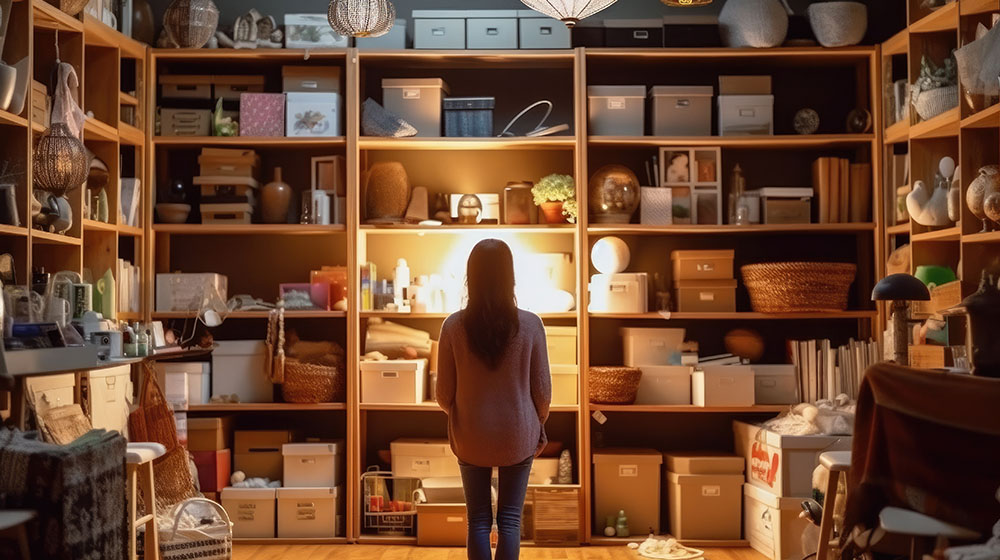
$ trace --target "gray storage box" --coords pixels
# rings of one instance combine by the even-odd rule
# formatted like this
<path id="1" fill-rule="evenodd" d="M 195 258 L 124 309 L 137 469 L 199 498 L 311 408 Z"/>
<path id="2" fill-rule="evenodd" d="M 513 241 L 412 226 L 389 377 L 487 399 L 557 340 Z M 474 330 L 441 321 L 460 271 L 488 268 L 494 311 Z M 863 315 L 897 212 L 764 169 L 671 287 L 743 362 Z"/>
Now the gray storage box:
<path id="1" fill-rule="evenodd" d="M 569 28 L 559 21 L 532 10 L 518 10 L 519 40 L 519 48 L 524 49 L 571 49 L 571 36 Z"/>
<path id="2" fill-rule="evenodd" d="M 650 88 L 652 133 L 655 136 L 711 136 L 712 103 L 713 90 L 713 86 L 655 86 Z"/>
<path id="3" fill-rule="evenodd" d="M 179 109 L 161 108 L 161 130 L 160 135 L 165 136 L 210 136 L 212 111 L 207 109 Z"/>
<path id="4" fill-rule="evenodd" d="M 518 23 L 516 10 L 476 10 L 467 12 L 466 27 L 466 48 L 471 49 L 518 49 Z"/>
<path id="5" fill-rule="evenodd" d="M 465 16 L 467 12 L 456 10 L 413 10 L 412 15 L 414 23 L 413 41 L 415 49 L 466 49 L 466 25 Z"/>
<path id="6" fill-rule="evenodd" d="M 719 95 L 718 100 L 718 136 L 747 135 L 773 135 L 773 109 L 774 99 L 773 95 Z"/>
<path id="7" fill-rule="evenodd" d="M 410 79 L 382 79 L 383 97 L 383 105 L 389 111 L 401 117 L 417 129 L 417 136 L 424 137 L 440 137 L 442 132 L 441 119 L 443 97 L 450 91 L 447 85 L 441 78 L 414 78 Z"/>
<path id="8" fill-rule="evenodd" d="M 646 93 L 646 86 L 638 85 L 636 86 L 588 86 L 589 114 L 589 134 L 601 136 L 644 136 L 644 109 Z"/>
<path id="9" fill-rule="evenodd" d="M 356 47 L 360 49 L 380 49 L 384 50 L 405 49 L 407 44 L 407 23 L 405 19 L 396 19 L 394 24 L 390 31 L 384 35 L 378 37 L 356 38 Z"/>
<path id="10" fill-rule="evenodd" d="M 445 126 L 445 137 L 489 137 L 493 135 L 493 114 L 495 103 L 495 97 L 461 97 L 459 98 L 444 98 L 443 103 Z"/>

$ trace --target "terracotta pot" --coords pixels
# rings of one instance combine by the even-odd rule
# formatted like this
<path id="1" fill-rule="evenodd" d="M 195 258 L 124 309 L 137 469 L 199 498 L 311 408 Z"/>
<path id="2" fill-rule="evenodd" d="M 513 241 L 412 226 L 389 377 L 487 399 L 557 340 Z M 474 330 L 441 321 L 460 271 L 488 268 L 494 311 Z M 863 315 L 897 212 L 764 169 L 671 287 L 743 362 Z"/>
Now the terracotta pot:
<path id="1" fill-rule="evenodd" d="M 261 193 L 262 218 L 265 223 L 287 223 L 287 219 L 291 198 L 291 187 L 282 181 L 282 168 L 276 167 L 274 173 L 274 177 L 273 181 L 264 186 Z"/>
<path id="2" fill-rule="evenodd" d="M 548 201 L 541 204 L 540 206 L 547 223 L 552 224 L 560 224 L 567 223 L 566 217 L 563 213 L 563 202 Z"/>

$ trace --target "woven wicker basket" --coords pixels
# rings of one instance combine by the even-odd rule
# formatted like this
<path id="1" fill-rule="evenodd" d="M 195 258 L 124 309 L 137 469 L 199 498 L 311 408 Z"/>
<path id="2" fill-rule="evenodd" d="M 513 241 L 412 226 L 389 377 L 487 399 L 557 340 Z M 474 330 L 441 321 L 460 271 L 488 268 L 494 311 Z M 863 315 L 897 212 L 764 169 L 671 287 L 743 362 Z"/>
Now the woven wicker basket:
<path id="1" fill-rule="evenodd" d="M 922 120 L 928 120 L 958 106 L 959 102 L 958 85 L 954 86 L 947 86 L 920 92 L 914 96 L 913 105 L 915 110 Z"/>
<path id="2" fill-rule="evenodd" d="M 632 404 L 635 400 L 642 372 L 639 368 L 627 367 L 590 367 L 589 372 L 589 399 L 591 403 L 606 404 Z"/>
<path id="3" fill-rule="evenodd" d="M 841 311 L 847 308 L 848 292 L 856 274 L 856 265 L 845 263 L 784 262 L 746 265 L 740 268 L 749 293 L 753 310 L 762 313 L 818 312 Z"/>
<path id="4" fill-rule="evenodd" d="M 344 402 L 346 393 L 346 379 L 342 367 L 315 364 L 302 362 L 291 358 L 285 360 L 284 371 L 284 381 L 282 385 L 282 395 L 285 402 L 293 403 Z"/>
<path id="5" fill-rule="evenodd" d="M 59 10 L 71 16 L 75 16 L 81 12 L 87 4 L 89 0 L 60 0 L 59 5 Z"/>

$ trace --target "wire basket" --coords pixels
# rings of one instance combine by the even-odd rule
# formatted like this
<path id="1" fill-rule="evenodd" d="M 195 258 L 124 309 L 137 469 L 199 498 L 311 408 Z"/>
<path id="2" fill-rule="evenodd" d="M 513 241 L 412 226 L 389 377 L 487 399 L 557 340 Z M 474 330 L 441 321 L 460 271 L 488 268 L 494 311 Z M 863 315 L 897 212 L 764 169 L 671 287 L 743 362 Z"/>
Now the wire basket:
<path id="1" fill-rule="evenodd" d="M 369 471 L 362 474 L 363 514 L 362 530 L 370 534 L 408 536 L 415 536 L 416 522 L 416 511 L 412 495 L 420 486 L 420 479 L 409 477 L 395 477 L 390 472 L 376 471 Z"/>
<path id="2" fill-rule="evenodd" d="M 843 311 L 847 306 L 849 289 L 855 278 L 857 265 L 847 263 L 790 262 L 745 265 L 741 269 L 754 312 L 763 313 L 824 312 Z"/>
<path id="3" fill-rule="evenodd" d="M 591 403 L 608 404 L 632 404 L 635 400 L 642 372 L 639 368 L 629 367 L 590 367 L 589 372 L 589 399 Z"/>

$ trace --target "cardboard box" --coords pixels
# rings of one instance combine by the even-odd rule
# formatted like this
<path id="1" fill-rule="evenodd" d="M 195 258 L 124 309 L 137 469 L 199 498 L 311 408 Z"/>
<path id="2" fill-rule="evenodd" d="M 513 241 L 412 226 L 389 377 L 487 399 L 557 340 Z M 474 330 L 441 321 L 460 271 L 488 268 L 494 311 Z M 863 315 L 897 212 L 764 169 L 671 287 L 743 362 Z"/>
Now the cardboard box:
<path id="1" fill-rule="evenodd" d="M 772 81 L 770 75 L 732 75 L 726 76 L 719 76 L 719 88 L 718 95 L 768 95 L 772 93 L 771 85 Z"/>
<path id="2" fill-rule="evenodd" d="M 640 365 L 642 373 L 635 401 L 635 405 L 690 405 L 692 401 L 692 376 L 693 368 L 689 366 L 647 365 Z"/>
<path id="3" fill-rule="evenodd" d="M 735 250 L 673 250 L 671 255 L 673 278 L 674 282 L 686 280 L 725 280 L 734 278 L 734 264 Z"/>
<path id="4" fill-rule="evenodd" d="M 547 352 L 550 364 L 556 364 L 575 365 L 578 363 L 577 354 L 577 327 L 567 327 L 545 326 Z"/>
<path id="5" fill-rule="evenodd" d="M 282 445 L 282 452 L 284 472 L 283 485 L 290 487 L 334 487 L 342 485 L 344 481 L 345 448 L 343 439 L 335 442 L 315 443 L 290 443 Z"/>
<path id="6" fill-rule="evenodd" d="M 626 510 L 631 535 L 660 534 L 660 466 L 662 462 L 662 453 L 653 449 L 600 449 L 593 452 L 594 513 L 593 528 L 595 534 L 602 534 L 607 517 L 615 515 L 622 509 Z M 539 513 L 536 502 L 536 531 Z"/>
<path id="7" fill-rule="evenodd" d="M 748 483 L 743 486 L 744 498 L 744 535 L 752 548 L 772 560 L 798 560 L 805 556 L 802 545 L 802 534 L 809 525 L 808 521 L 800 517 L 802 498 L 783 498 L 756 486 Z"/>
<path id="8" fill-rule="evenodd" d="M 221 99 L 233 101 L 240 101 L 240 96 L 244 93 L 259 93 L 264 91 L 265 79 L 263 75 L 224 75 L 213 77 L 213 91 L 215 99 Z"/>
<path id="9" fill-rule="evenodd" d="M 748 483 L 782 497 L 806 498 L 812 496 L 812 475 L 821 453 L 829 451 L 846 451 L 851 449 L 852 438 L 848 436 L 832 436 L 820 435 L 798 436 L 780 435 L 757 426 L 739 421 L 733 421 L 736 454 L 745 457 Z"/>
<path id="10" fill-rule="evenodd" d="M 340 93 L 341 89 L 341 69 L 336 66 L 282 66 L 282 84 L 284 93 L 295 92 L 307 92 Z"/>
<path id="11" fill-rule="evenodd" d="M 448 477 L 461 476 L 458 461 L 447 439 L 415 438 L 399 438 L 390 443 L 392 470 L 393 476 L 422 478 L 433 477 Z"/>
<path id="12" fill-rule="evenodd" d="M 227 487 L 221 491 L 222 504 L 233 523 L 233 538 L 275 538 L 276 504 L 276 490 L 272 488 L 239 488 Z"/>
<path id="13" fill-rule="evenodd" d="M 128 429 L 128 417 L 133 400 L 133 384 L 131 378 L 131 366 L 124 365 L 115 367 L 96 370 L 84 373 L 81 377 L 81 383 L 87 386 L 85 409 L 88 411 L 93 428 L 111 430 L 127 435 Z"/>
<path id="14" fill-rule="evenodd" d="M 188 450 L 193 452 L 198 451 L 216 451 L 230 448 L 232 444 L 232 430 L 233 420 L 232 416 L 222 417 L 192 418 L 188 419 Z"/>
<path id="15" fill-rule="evenodd" d="M 732 313 L 736 311 L 735 295 L 738 282 L 734 279 L 723 279 L 721 280 L 683 280 L 674 282 L 676 307 L 677 312 L 710 313 Z"/>
<path id="16" fill-rule="evenodd" d="M 292 137 L 334 137 L 342 135 L 341 120 L 341 97 L 339 93 L 303 92 L 291 92 L 286 94 L 287 104 L 285 121 L 286 125 L 285 136 Z"/>
<path id="17" fill-rule="evenodd" d="M 343 486 L 338 487 L 302 488 L 280 488 L 276 489 L 277 513 L 277 537 L 282 538 L 328 538 L 337 536 L 338 526 L 336 519 L 344 510 Z"/>
<path id="18" fill-rule="evenodd" d="M 577 405 L 579 401 L 579 371 L 577 365 L 550 364 L 550 370 L 552 389 L 551 405 Z"/>
<path id="19" fill-rule="evenodd" d="M 741 519 L 744 476 L 744 461 L 742 457 L 707 453 L 684 453 L 680 454 L 665 454 L 667 494 L 669 505 L 670 535 L 679 539 L 718 540 L 740 540 L 742 530 Z"/>
<path id="20" fill-rule="evenodd" d="M 798 395 L 798 382 L 796 366 L 787 364 L 776 364 L 772 365 L 754 364 L 750 367 L 754 370 L 755 394 L 755 404 L 764 405 L 796 404 L 800 402 Z"/>
<path id="21" fill-rule="evenodd" d="M 269 380 L 265 371 L 267 355 L 265 343 L 261 340 L 233 340 L 231 341 L 216 341 L 217 347 L 212 354 L 212 396 L 238 394 L 240 402 L 249 403 L 257 402 L 262 403 L 273 402 L 274 385 Z"/>
<path id="22" fill-rule="evenodd" d="M 292 432 L 285 430 L 257 431 L 236 430 L 235 436 L 234 469 L 244 472 L 249 477 L 264 477 L 272 480 L 283 480 L 283 465 L 282 446 L 293 441 Z"/>
<path id="23" fill-rule="evenodd" d="M 706 366 L 694 372 L 692 380 L 692 401 L 694 405 L 703 407 L 722 406 L 753 406 L 755 397 L 754 374 L 750 366 L 734 365 Z"/>
<path id="24" fill-rule="evenodd" d="M 218 492 L 229 485 L 232 468 L 232 457 L 230 448 L 214 451 L 191 451 L 192 456 L 198 471 L 199 488 L 203 492 Z"/>
<path id="25" fill-rule="evenodd" d="M 439 504 L 423 503 L 416 505 L 417 517 L 417 545 L 422 546 L 436 546 L 459 547 L 465 546 L 467 535 L 467 514 L 465 504 Z"/>
<path id="26" fill-rule="evenodd" d="M 622 339 L 624 365 L 631 367 L 637 367 L 649 365 L 667 365 L 671 363 L 671 359 L 679 352 L 684 340 L 685 329 L 622 327 L 619 332 Z"/>

